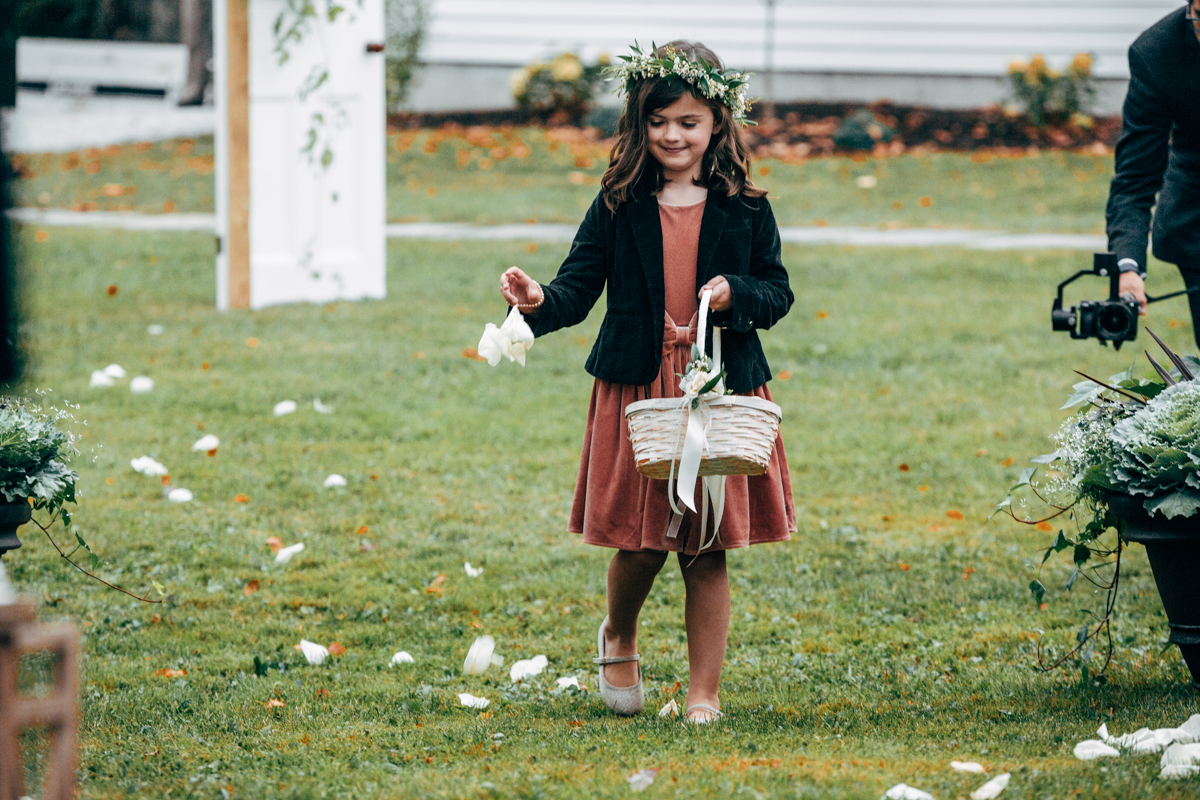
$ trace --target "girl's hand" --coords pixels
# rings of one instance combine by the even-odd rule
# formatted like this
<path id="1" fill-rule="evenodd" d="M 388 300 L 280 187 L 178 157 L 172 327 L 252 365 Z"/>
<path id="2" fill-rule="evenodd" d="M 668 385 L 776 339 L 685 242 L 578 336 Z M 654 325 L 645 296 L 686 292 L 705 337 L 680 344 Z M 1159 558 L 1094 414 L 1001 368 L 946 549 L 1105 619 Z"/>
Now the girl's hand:
<path id="1" fill-rule="evenodd" d="M 717 276 L 705 284 L 701 289 L 698 298 L 702 296 L 704 291 L 711 289 L 712 293 L 709 306 L 712 311 L 723 311 L 729 309 L 732 304 L 732 294 L 730 285 L 724 276 Z"/>
<path id="2" fill-rule="evenodd" d="M 510 306 L 518 305 L 527 307 L 539 304 L 543 297 L 542 291 L 538 283 L 525 274 L 520 268 L 513 266 L 503 273 L 500 280 L 501 293 Z"/>

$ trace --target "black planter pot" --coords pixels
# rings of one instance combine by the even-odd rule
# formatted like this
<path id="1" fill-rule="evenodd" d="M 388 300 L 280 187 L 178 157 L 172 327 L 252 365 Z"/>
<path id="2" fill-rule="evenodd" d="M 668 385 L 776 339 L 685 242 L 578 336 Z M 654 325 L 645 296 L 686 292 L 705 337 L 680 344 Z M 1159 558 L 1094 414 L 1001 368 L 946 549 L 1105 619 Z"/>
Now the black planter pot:
<path id="1" fill-rule="evenodd" d="M 16 534 L 17 529 L 31 519 L 31 507 L 26 500 L 9 503 L 0 502 L 0 559 L 7 552 L 20 548 L 22 544 Z"/>
<path id="2" fill-rule="evenodd" d="M 1109 508 L 1126 522 L 1125 540 L 1145 545 L 1155 580 L 1170 626 L 1170 642 L 1177 645 L 1191 673 L 1195 685 L 1200 689 L 1200 516 L 1170 519 L 1158 514 L 1152 516 L 1143 509 L 1143 500 L 1127 495 L 1112 495 L 1109 500 Z"/>

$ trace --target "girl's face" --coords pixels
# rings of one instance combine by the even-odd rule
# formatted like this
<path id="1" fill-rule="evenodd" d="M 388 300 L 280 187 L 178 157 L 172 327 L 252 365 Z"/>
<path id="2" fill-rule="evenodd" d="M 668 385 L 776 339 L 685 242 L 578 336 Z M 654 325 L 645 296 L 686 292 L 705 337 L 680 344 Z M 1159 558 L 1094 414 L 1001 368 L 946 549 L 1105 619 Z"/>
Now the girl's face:
<path id="1" fill-rule="evenodd" d="M 713 134 L 714 116 L 710 107 L 687 92 L 672 104 L 649 114 L 647 136 L 651 155 L 662 165 L 665 178 L 670 181 L 682 178 L 699 178 L 702 159 Z"/>

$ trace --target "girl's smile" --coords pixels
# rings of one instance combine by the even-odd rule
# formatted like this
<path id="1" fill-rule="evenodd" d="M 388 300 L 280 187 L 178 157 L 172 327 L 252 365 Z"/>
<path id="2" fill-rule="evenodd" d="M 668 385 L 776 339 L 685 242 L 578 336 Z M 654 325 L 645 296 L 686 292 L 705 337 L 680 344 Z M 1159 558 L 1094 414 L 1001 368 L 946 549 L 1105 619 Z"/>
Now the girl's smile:
<path id="1" fill-rule="evenodd" d="M 713 133 L 714 117 L 711 108 L 687 92 L 672 104 L 649 115 L 647 134 L 650 153 L 663 167 L 664 177 L 668 183 L 683 179 L 688 183 L 700 175 L 700 166 Z"/>

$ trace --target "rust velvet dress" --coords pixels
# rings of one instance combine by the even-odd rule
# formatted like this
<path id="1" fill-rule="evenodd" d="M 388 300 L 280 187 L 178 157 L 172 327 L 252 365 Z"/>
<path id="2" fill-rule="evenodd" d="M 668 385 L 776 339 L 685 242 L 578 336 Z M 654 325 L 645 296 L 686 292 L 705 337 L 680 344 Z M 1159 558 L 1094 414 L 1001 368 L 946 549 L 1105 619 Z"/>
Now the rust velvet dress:
<path id="1" fill-rule="evenodd" d="M 629 403 L 652 398 L 680 398 L 677 373 L 684 373 L 697 332 L 696 270 L 699 235 L 705 202 L 687 206 L 659 205 L 663 245 L 666 312 L 661 369 L 655 381 L 647 386 L 623 385 L 597 379 L 593 388 L 569 526 L 571 532 L 582 533 L 585 543 L 633 551 L 641 550 L 697 552 L 701 527 L 699 516 L 676 501 L 685 514 L 676 539 L 666 536 L 672 515 L 666 481 L 647 478 L 636 471 L 624 410 Z M 796 525 L 790 478 L 782 441 L 777 435 L 769 469 L 762 476 L 731 476 L 726 479 L 725 506 L 718 541 L 707 550 L 741 548 L 754 544 L 788 540 Z M 765 384 L 749 394 L 768 400 L 772 398 Z M 698 489 L 695 498 L 696 508 L 702 508 Z M 710 514 L 707 534 L 711 536 L 713 521 Z"/>

